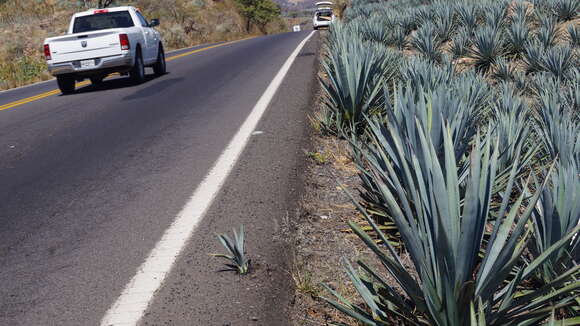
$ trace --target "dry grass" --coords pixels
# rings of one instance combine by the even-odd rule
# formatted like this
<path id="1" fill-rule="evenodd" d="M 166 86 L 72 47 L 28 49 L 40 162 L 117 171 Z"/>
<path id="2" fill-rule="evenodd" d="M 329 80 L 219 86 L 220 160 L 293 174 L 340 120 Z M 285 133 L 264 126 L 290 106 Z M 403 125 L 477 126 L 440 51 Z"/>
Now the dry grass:
<path id="1" fill-rule="evenodd" d="M 344 271 L 341 260 L 345 259 L 354 264 L 361 259 L 378 271 L 383 270 L 376 259 L 366 259 L 374 255 L 354 233 L 350 232 L 347 222 L 352 221 L 364 226 L 366 222 L 346 193 L 344 189 L 356 197 L 361 183 L 356 165 L 352 158 L 350 144 L 345 140 L 334 137 L 325 137 L 314 131 L 311 141 L 311 147 L 305 154 L 309 163 L 306 172 L 304 190 L 295 227 L 295 265 L 291 272 L 296 284 L 295 302 L 292 317 L 293 325 L 307 326 L 330 325 L 341 323 L 356 325 L 355 321 L 338 312 L 324 301 L 323 297 L 331 298 L 330 293 L 323 288 L 322 284 L 326 284 L 354 303 L 361 303 L 360 298 Z M 400 255 L 409 269 L 413 270 L 412 264 L 407 254 Z M 389 275 L 384 276 L 396 287 L 396 280 Z M 315 111 L 322 109 L 322 103 L 318 102 Z M 317 96 L 320 100 L 323 96 Z"/>
<path id="2" fill-rule="evenodd" d="M 361 303 L 360 298 L 344 271 L 341 259 L 345 259 L 354 264 L 357 260 L 362 259 L 378 271 L 384 270 L 375 259 L 364 259 L 375 256 L 348 227 L 347 222 L 353 221 L 363 226 L 368 225 L 344 191 L 343 187 L 356 197 L 360 183 L 358 171 L 352 159 L 349 142 L 332 137 L 324 137 L 316 135 L 312 139 L 312 152 L 324 154 L 327 160 L 323 163 L 309 155 L 309 166 L 306 172 L 306 182 L 296 226 L 295 265 L 291 272 L 296 284 L 296 295 L 292 323 L 297 326 L 333 325 L 340 322 L 350 325 L 356 325 L 355 321 L 345 316 L 329 306 L 321 297 L 332 297 L 321 285 L 326 284 L 354 303 Z M 414 270 L 410 257 L 400 248 L 403 262 L 410 272 Z M 384 274 L 385 278 L 397 289 L 397 283 L 390 275 Z"/>

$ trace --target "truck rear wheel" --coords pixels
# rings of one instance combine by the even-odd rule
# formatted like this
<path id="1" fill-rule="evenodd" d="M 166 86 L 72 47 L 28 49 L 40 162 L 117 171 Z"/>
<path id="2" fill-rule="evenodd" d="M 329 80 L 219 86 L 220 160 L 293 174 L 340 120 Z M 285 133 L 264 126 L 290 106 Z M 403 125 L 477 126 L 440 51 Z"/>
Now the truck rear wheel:
<path id="1" fill-rule="evenodd" d="M 144 82 L 145 80 L 145 67 L 144 65 L 142 56 L 140 51 L 137 51 L 136 56 L 134 67 L 131 69 L 130 73 L 130 77 L 135 84 L 140 84 Z"/>
<path id="2" fill-rule="evenodd" d="M 75 90 L 75 86 L 76 82 L 74 76 L 68 75 L 60 75 L 58 76 L 57 77 L 57 83 L 59 87 L 59 88 L 63 95 L 73 94 Z"/>
<path id="3" fill-rule="evenodd" d="M 165 55 L 162 45 L 161 47 L 160 45 L 158 54 L 157 61 L 153 67 L 155 75 L 160 76 L 165 74 L 166 72 L 166 64 Z"/>

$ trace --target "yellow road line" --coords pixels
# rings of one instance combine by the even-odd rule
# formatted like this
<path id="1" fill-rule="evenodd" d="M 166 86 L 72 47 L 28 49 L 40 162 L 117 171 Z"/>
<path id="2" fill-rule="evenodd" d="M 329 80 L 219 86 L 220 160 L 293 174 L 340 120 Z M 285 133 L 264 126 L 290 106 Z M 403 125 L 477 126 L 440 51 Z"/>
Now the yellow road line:
<path id="1" fill-rule="evenodd" d="M 26 98 L 2 105 L 0 105 L 0 111 L 6 110 L 35 101 L 48 97 L 59 94 L 60 90 L 57 89 Z M 242 39 L 223 43 L 187 52 L 167 58 L 166 61 L 172 61 L 176 59 L 197 53 L 207 50 L 239 42 L 249 39 L 256 38 L 254 37 L 250 37 Z M 84 82 L 77 83 L 75 87 L 80 87 L 88 85 L 91 82 L 87 81 L 82 81 Z"/>
<path id="2" fill-rule="evenodd" d="M 207 50 L 223 46 L 228 45 L 246 40 L 251 39 L 256 37 L 254 36 L 255 37 L 250 37 L 238 40 L 222 43 L 199 49 L 194 50 L 177 55 L 171 57 L 166 59 L 166 61 L 172 61 L 179 58 L 193 54 Z"/>
<path id="3" fill-rule="evenodd" d="M 38 95 L 26 98 L 9 103 L 0 106 L 0 111 L 6 110 L 11 108 L 32 102 L 38 100 L 54 95 L 59 94 L 60 90 L 56 89 L 56 90 L 49 91 Z M 76 87 L 80 87 L 88 85 L 89 83 L 88 81 L 84 81 L 82 82 L 76 83 Z"/>

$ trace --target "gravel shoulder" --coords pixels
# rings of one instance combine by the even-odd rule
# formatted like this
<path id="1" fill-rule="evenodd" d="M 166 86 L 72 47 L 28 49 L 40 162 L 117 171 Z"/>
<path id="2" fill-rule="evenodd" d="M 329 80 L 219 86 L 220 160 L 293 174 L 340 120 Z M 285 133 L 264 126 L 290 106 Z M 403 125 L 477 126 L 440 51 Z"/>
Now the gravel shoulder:
<path id="1" fill-rule="evenodd" d="M 242 156 L 212 207 L 199 227 L 142 321 L 142 325 L 226 325 L 231 326 L 262 325 L 289 325 L 289 315 L 294 293 L 294 284 L 291 275 L 293 256 L 291 231 L 288 226 L 297 209 L 304 179 L 305 159 L 303 149 L 308 145 L 308 118 L 314 97 L 312 91 L 317 83 L 315 76 L 317 67 L 318 35 L 314 35 L 306 45 L 296 60 Z M 230 232 L 242 224 L 246 227 L 247 251 L 252 261 L 252 271 L 248 276 L 242 276 L 229 272 L 218 272 L 223 267 L 223 261 L 207 254 L 224 252 L 213 233 Z"/>

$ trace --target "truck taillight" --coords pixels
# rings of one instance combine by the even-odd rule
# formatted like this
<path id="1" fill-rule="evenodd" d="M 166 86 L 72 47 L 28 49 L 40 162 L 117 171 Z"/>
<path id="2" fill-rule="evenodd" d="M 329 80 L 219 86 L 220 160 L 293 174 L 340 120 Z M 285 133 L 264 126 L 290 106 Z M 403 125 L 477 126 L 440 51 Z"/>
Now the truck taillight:
<path id="1" fill-rule="evenodd" d="M 97 9 L 99 10 L 95 10 L 94 9 L 93 14 L 108 13 L 109 12 L 108 9 Z"/>
<path id="2" fill-rule="evenodd" d="M 46 60 L 51 60 L 51 55 L 50 48 L 49 44 L 45 44 L 44 47 L 44 53 Z"/>
<path id="3" fill-rule="evenodd" d="M 130 44 L 129 39 L 127 34 L 121 34 L 119 35 L 120 41 L 121 50 L 129 50 L 130 48 Z"/>

